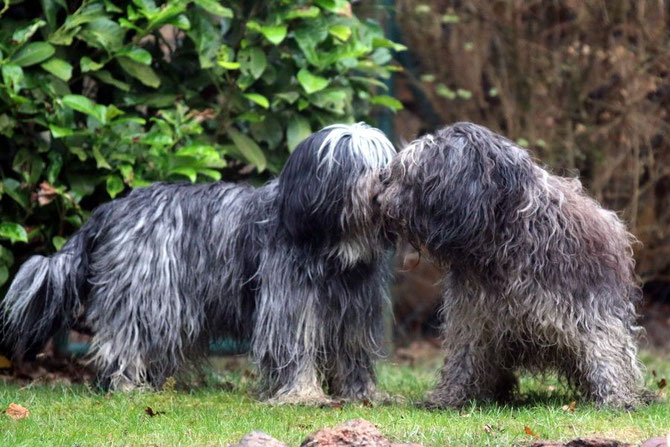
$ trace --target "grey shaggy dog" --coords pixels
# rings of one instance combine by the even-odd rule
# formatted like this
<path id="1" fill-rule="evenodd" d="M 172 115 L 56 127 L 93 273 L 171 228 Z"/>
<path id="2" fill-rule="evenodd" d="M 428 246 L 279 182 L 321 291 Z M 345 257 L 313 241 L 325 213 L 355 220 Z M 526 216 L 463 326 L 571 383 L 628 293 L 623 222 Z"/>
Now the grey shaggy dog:
<path id="1" fill-rule="evenodd" d="M 329 126 L 302 141 L 290 157 L 278 178 L 259 188 L 224 183 L 200 184 L 158 184 L 133 191 L 126 197 L 102 205 L 58 253 L 50 257 L 34 256 L 21 267 L 4 300 L 8 334 L 17 359 L 39 351 L 54 333 L 79 321 L 93 331 L 91 360 L 103 385 L 116 389 L 161 386 L 166 379 L 192 366 L 207 353 L 209 340 L 224 337 L 251 341 L 252 356 L 261 371 L 261 395 L 276 402 L 315 403 L 325 400 L 324 384 L 332 395 L 347 399 L 371 398 L 376 388 L 372 361 L 379 351 L 389 275 L 389 255 L 372 199 L 373 174 L 390 162 L 396 151 L 381 131 L 362 124 Z"/>
<path id="2" fill-rule="evenodd" d="M 471 399 L 508 400 L 517 386 L 516 371 L 523 369 L 533 372 L 555 370 L 599 405 L 623 408 L 640 404 L 644 394 L 636 344 L 637 333 L 635 304 L 640 294 L 635 279 L 631 243 L 635 240 L 618 217 L 587 196 L 579 181 L 555 176 L 533 162 L 527 151 L 505 138 L 473 123 L 458 123 L 416 140 L 400 153 L 382 175 L 377 198 L 390 225 L 446 268 L 442 333 L 446 358 L 437 387 L 428 397 L 431 404 L 438 407 L 460 407 Z"/>

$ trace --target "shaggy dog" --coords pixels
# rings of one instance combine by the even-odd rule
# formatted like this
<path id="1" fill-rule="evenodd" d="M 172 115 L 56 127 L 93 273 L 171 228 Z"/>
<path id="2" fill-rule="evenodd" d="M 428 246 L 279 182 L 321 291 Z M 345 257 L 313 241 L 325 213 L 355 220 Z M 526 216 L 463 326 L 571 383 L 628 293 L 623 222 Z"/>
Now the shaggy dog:
<path id="1" fill-rule="evenodd" d="M 437 387 L 430 395 L 430 402 L 437 407 L 460 407 L 471 399 L 505 400 L 517 388 L 516 372 L 520 369 L 534 371 L 555 370 L 600 405 L 626 407 L 641 403 L 642 375 L 637 359 L 635 306 L 639 293 L 633 274 L 632 238 L 619 218 L 587 196 L 578 180 L 554 176 L 533 162 L 527 151 L 483 127 L 469 123 L 458 123 L 412 142 L 381 175 L 377 199 L 389 223 L 448 270 L 443 311 L 443 335 L 446 358 Z"/>
<path id="2" fill-rule="evenodd" d="M 224 183 L 202 184 L 155 184 L 98 207 L 84 226 L 72 236 L 62 250 L 51 257 L 33 256 L 20 268 L 3 302 L 8 318 L 6 333 L 14 347 L 15 358 L 20 359 L 29 351 L 38 351 L 55 332 L 71 327 L 77 319 L 93 330 L 91 357 L 102 385 L 117 389 L 149 386 L 155 388 L 207 353 L 209 340 L 225 337 L 251 341 L 252 356 L 261 371 L 261 395 L 277 402 L 313 403 L 325 400 L 324 384 L 335 397 L 349 399 L 370 398 L 374 392 L 373 358 L 379 350 L 387 291 L 389 257 L 372 200 L 373 173 L 389 163 L 396 152 L 386 137 L 378 130 L 363 124 L 330 126 L 306 138 L 292 153 L 278 178 L 259 188 Z"/>

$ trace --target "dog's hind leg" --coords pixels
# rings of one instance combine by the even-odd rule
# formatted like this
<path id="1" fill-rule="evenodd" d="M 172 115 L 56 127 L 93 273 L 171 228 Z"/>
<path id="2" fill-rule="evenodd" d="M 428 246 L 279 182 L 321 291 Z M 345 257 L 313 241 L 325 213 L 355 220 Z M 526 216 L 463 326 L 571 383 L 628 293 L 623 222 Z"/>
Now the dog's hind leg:
<path id="1" fill-rule="evenodd" d="M 600 315 L 598 323 L 593 323 L 581 328 L 575 333 L 571 344 L 574 358 L 570 359 L 570 363 L 576 365 L 575 369 L 565 371 L 569 379 L 574 383 L 589 397 L 595 400 L 596 404 L 614 408 L 632 408 L 642 404 L 646 399 L 642 390 L 643 376 L 637 358 L 637 348 L 634 335 L 622 320 L 613 316 Z"/>

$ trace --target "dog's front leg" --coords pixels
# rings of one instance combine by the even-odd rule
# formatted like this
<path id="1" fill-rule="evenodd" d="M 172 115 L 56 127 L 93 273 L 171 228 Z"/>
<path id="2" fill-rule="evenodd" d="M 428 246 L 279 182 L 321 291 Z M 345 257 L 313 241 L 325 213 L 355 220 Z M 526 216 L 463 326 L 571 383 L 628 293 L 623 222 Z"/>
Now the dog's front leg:
<path id="1" fill-rule="evenodd" d="M 261 396 L 274 404 L 297 404 L 316 405 L 329 402 L 322 387 L 323 380 L 317 367 L 317 357 L 319 348 L 323 341 L 323 328 L 319 321 L 316 294 L 312 288 L 292 277 L 295 273 L 282 266 L 284 270 L 273 270 L 282 272 L 281 277 L 266 275 L 259 291 L 253 339 L 252 354 L 260 369 L 261 381 Z"/>

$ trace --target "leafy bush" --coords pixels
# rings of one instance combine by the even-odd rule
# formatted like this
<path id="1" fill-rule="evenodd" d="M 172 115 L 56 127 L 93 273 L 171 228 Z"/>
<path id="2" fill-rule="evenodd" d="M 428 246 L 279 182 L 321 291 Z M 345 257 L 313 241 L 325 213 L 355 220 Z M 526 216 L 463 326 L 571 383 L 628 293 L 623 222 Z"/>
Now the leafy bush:
<path id="1" fill-rule="evenodd" d="M 400 102 L 383 94 L 384 86 L 380 79 L 390 76 L 392 51 L 402 48 L 385 38 L 379 25 L 353 17 L 349 3 L 341 0 L 286 1 L 210 0 L 175 0 L 157 4 L 152 0 L 113 1 L 109 0 L 69 1 L 64 0 L 4 1 L 0 14 L 0 176 L 0 240 L 0 285 L 6 282 L 14 259 L 35 251 L 49 252 L 62 246 L 66 236 L 85 221 L 88 209 L 129 189 L 159 180 L 212 180 L 262 176 L 279 171 L 287 155 L 303 137 L 326 124 L 361 119 L 376 104 L 396 110 Z"/>

